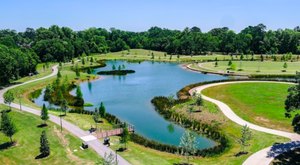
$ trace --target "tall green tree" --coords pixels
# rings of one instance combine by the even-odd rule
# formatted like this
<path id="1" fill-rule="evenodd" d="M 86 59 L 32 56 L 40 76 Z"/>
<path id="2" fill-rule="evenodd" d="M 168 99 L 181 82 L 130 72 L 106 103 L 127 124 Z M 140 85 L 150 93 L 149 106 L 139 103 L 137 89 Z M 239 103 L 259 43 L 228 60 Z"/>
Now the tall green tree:
<path id="1" fill-rule="evenodd" d="M 40 139 L 40 154 L 42 157 L 46 157 L 50 155 L 50 148 L 47 136 L 45 131 L 43 129 Z"/>
<path id="2" fill-rule="evenodd" d="M 49 118 L 48 114 L 48 110 L 45 105 L 44 103 L 41 111 L 41 118 L 44 122 L 44 123 L 46 126 L 46 122 Z"/>
<path id="3" fill-rule="evenodd" d="M 100 103 L 99 113 L 101 117 L 105 117 L 106 111 L 106 109 L 103 102 Z"/>
<path id="4" fill-rule="evenodd" d="M 2 111 L 1 120 L 1 132 L 10 138 L 10 142 L 13 143 L 12 137 L 16 132 L 17 131 L 15 126 L 11 119 L 7 113 L 6 111 Z"/>

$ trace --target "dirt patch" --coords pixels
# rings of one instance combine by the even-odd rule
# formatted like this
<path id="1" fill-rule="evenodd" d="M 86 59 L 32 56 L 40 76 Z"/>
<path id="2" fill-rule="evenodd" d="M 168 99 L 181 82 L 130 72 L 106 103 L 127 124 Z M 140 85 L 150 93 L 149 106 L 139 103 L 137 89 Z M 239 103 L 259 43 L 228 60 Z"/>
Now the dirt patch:
<path id="1" fill-rule="evenodd" d="M 69 147 L 69 143 L 68 139 L 66 139 L 64 134 L 59 131 L 55 125 L 54 128 L 54 132 L 57 136 L 58 137 L 60 142 L 64 147 L 66 149 L 67 157 L 75 163 L 78 164 L 85 164 L 90 165 L 94 163 L 90 162 L 84 161 L 79 158 L 75 155 L 74 155 L 72 150 Z"/>

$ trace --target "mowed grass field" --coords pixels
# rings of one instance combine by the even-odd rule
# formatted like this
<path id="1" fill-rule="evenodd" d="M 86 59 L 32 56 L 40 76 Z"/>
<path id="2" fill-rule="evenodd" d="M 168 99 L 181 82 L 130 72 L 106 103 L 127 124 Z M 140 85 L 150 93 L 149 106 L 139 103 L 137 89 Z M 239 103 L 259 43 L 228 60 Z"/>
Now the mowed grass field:
<path id="1" fill-rule="evenodd" d="M 207 96 L 221 101 L 227 104 L 237 115 L 246 120 L 255 124 L 270 128 L 293 132 L 291 126 L 292 118 L 285 118 L 285 113 L 284 104 L 286 97 L 288 94 L 287 89 L 293 85 L 278 83 L 258 83 L 254 82 L 252 83 L 245 83 L 229 84 L 212 87 L 205 89 L 202 93 Z"/>
<path id="2" fill-rule="evenodd" d="M 60 131 L 60 127 L 48 121 L 48 126 L 43 128 L 38 128 L 37 126 L 42 123 L 41 119 L 37 116 L 24 112 L 15 109 L 8 113 L 14 123 L 17 129 L 17 133 L 13 136 L 13 140 L 16 141 L 16 145 L 11 147 L 7 149 L 0 147 L 0 164 L 42 164 L 96 164 L 94 163 L 102 161 L 99 155 L 91 149 L 83 150 L 79 148 L 81 144 L 81 140 L 75 137 L 69 133 L 64 129 L 62 134 Z M 39 153 L 40 140 L 40 136 L 43 130 L 46 130 L 47 135 L 50 146 L 51 153 L 49 157 L 42 159 L 35 160 L 35 158 Z M 0 145 L 9 142 L 9 138 L 0 133 Z M 0 104 L 0 111 L 8 108 L 9 107 Z"/>
<path id="3" fill-rule="evenodd" d="M 184 62 L 199 61 L 199 62 L 207 60 L 214 60 L 216 57 L 220 60 L 228 60 L 232 58 L 228 55 L 228 56 L 218 54 L 208 55 L 192 55 L 194 56 L 186 55 L 180 55 L 178 59 L 178 55 L 169 55 L 164 52 L 148 50 L 140 49 L 130 49 L 130 51 L 123 51 L 110 53 L 104 54 L 94 54 L 93 56 L 99 59 L 112 60 L 130 60 L 143 61 L 143 60 L 167 62 Z M 233 57 L 239 59 L 239 56 Z M 154 56 L 154 58 L 152 58 L 152 57 L 152 52 Z"/>
<path id="4" fill-rule="evenodd" d="M 229 70 L 231 71 L 239 74 L 243 74 L 247 75 L 252 74 L 294 74 L 297 72 L 295 71 L 300 71 L 300 62 L 287 62 L 287 69 L 283 68 L 284 62 L 276 62 L 266 61 L 262 62 L 258 61 L 241 61 L 243 62 L 237 61 L 232 61 L 232 63 L 236 66 L 236 70 Z M 216 62 L 211 62 L 199 64 L 195 64 L 191 66 L 195 69 L 196 69 L 204 71 L 210 71 L 220 73 L 226 73 L 228 68 L 230 68 L 230 66 L 228 66 L 228 61 L 218 61 L 218 65 L 216 68 L 215 63 Z M 243 69 L 240 72 L 239 69 Z M 285 70 L 285 72 L 282 71 Z"/>

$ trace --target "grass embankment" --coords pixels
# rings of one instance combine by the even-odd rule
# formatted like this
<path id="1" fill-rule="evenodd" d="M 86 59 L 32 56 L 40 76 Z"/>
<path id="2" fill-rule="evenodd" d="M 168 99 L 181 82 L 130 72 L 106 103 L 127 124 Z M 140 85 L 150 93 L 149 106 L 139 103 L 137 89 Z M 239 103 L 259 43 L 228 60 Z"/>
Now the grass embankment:
<path id="1" fill-rule="evenodd" d="M 56 79 L 56 76 L 44 80 L 42 80 L 23 85 L 12 89 L 10 90 L 16 95 L 21 94 L 21 103 L 26 106 L 31 107 L 38 109 L 42 108 L 35 104 L 30 100 L 30 94 L 35 91 L 41 89 L 45 87 Z M 92 66 L 98 65 L 97 61 L 91 64 L 94 64 L 92 65 L 88 62 L 84 65 L 79 61 L 77 61 L 73 64 L 69 63 L 63 64 L 61 68 L 61 72 L 62 78 L 66 77 L 67 75 L 69 83 L 79 83 L 83 81 L 93 80 L 97 78 L 98 78 L 98 76 L 85 73 L 81 72 L 79 77 L 77 77 L 74 71 L 72 71 L 71 67 L 74 66 L 78 65 L 78 68 L 80 68 Z M 67 113 L 67 116 L 64 117 L 64 119 L 79 126 L 82 130 L 87 130 L 92 127 L 91 126 L 95 127 L 95 123 L 93 120 L 91 115 L 84 115 L 71 113 Z M 107 121 L 103 120 L 104 122 L 98 125 L 101 129 L 105 130 L 111 128 L 110 124 L 107 123 Z M 50 111 L 50 113 L 55 115 L 59 115 L 59 112 L 55 111 Z M 14 102 L 19 103 L 19 99 L 15 98 Z M 50 71 L 48 74 L 52 73 Z"/>
<path id="2" fill-rule="evenodd" d="M 262 62 L 256 61 L 241 61 L 243 62 L 235 61 L 231 62 L 236 66 L 236 70 L 228 70 L 231 66 L 228 66 L 228 61 L 219 61 L 217 67 L 215 67 L 215 62 L 210 62 L 198 64 L 195 64 L 191 65 L 191 68 L 197 70 L 207 72 L 213 72 L 223 74 L 228 72 L 226 71 L 228 71 L 232 72 L 236 74 L 249 75 L 295 75 L 296 71 L 300 71 L 300 62 L 287 62 L 287 68 L 283 68 L 283 66 L 285 62 L 276 62 L 266 61 Z"/>
<path id="3" fill-rule="evenodd" d="M 237 142 L 238 137 L 239 138 L 242 127 L 232 122 L 224 116 L 220 110 L 214 104 L 204 101 L 204 107 L 201 108 L 201 112 L 195 112 L 191 114 L 193 118 L 197 119 L 210 124 L 218 125 L 219 129 L 228 137 L 231 147 L 226 150 L 223 154 L 212 157 L 204 157 L 206 158 L 196 157 L 191 161 L 195 164 L 227 164 L 240 165 L 245 160 L 252 154 L 266 147 L 270 146 L 276 142 L 283 142 L 288 141 L 288 139 L 252 130 L 253 139 L 250 142 L 250 146 L 245 149 L 250 153 L 238 157 L 234 156 L 241 150 L 240 146 Z M 158 151 L 135 144 L 136 143 L 129 142 L 127 151 L 118 153 L 126 159 L 131 163 L 135 165 L 141 165 L 145 164 L 154 165 L 158 164 L 165 165 L 170 165 L 176 163 L 182 162 L 184 158 L 178 155 L 172 154 L 167 153 Z M 195 102 L 190 101 L 183 104 L 176 105 L 173 110 L 177 111 L 183 115 L 190 115 L 188 111 L 189 107 Z M 117 149 L 120 147 L 124 147 L 119 142 L 119 137 L 112 137 L 112 148 Z M 199 110 L 200 107 L 195 106 L 193 110 Z"/>
<path id="4" fill-rule="evenodd" d="M 81 140 L 80 140 L 69 133 L 65 130 L 61 134 L 59 126 L 49 122 L 47 127 L 42 128 L 36 127 L 42 123 L 42 121 L 39 117 L 31 114 L 14 109 L 14 110 L 8 113 L 14 123 L 17 129 L 17 133 L 13 136 L 13 140 L 16 141 L 16 145 L 8 148 L 4 149 L 0 147 L 0 164 L 93 164 L 101 160 L 97 153 L 90 149 L 82 150 L 79 148 L 81 144 Z M 49 157 L 42 159 L 35 160 L 35 158 L 39 153 L 40 139 L 41 133 L 45 128 L 50 146 L 51 153 Z M 0 146 L 10 140 L 0 132 Z M 8 108 L 9 107 L 0 104 L 0 111 Z"/>
<path id="5" fill-rule="evenodd" d="M 38 73 L 37 75 L 22 77 L 24 78 L 19 79 L 16 81 L 14 82 L 18 83 L 21 83 L 31 80 L 37 79 L 48 75 L 52 73 L 52 67 L 56 64 L 54 63 L 47 63 L 49 64 L 44 63 L 40 63 L 39 65 L 38 63 L 36 70 Z"/>
<path id="6" fill-rule="evenodd" d="M 287 92 L 288 88 L 292 85 L 287 84 L 275 83 L 247 83 L 229 84 L 217 86 L 205 89 L 203 92 L 203 94 L 209 97 L 214 98 L 223 102 L 227 104 L 237 115 L 246 120 L 255 124 L 270 128 L 293 132 L 292 131 L 291 122 L 292 118 L 285 118 L 284 102 L 288 93 Z"/>

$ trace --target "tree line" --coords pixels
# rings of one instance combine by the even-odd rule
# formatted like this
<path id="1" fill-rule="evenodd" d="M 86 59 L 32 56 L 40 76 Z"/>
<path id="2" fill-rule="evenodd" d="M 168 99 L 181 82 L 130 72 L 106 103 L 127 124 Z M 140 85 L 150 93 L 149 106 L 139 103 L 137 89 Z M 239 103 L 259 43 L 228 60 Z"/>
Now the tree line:
<path id="1" fill-rule="evenodd" d="M 88 55 L 92 53 L 105 53 L 140 48 L 159 51 L 163 51 L 169 54 L 192 55 L 207 54 L 211 52 L 221 52 L 225 54 L 279 54 L 287 53 L 300 54 L 300 27 L 289 29 L 267 30 L 266 25 L 260 24 L 256 26 L 249 26 L 237 33 L 227 27 L 219 28 L 215 28 L 203 33 L 199 27 L 186 28 L 181 31 L 155 27 L 143 32 L 133 32 L 120 30 L 113 28 L 108 30 L 101 28 L 91 28 L 80 31 L 75 31 L 67 27 L 61 27 L 54 25 L 48 28 L 37 28 L 39 29 L 28 28 L 23 32 L 18 32 L 8 29 L 0 30 L 0 60 L 1 71 L 6 73 L 1 75 L 6 77 L 1 79 L 1 83 L 8 83 L 9 79 L 14 79 L 19 76 L 23 76 L 35 70 L 37 62 L 48 62 L 53 61 L 60 62 L 69 61 L 73 58 L 84 54 Z"/>

